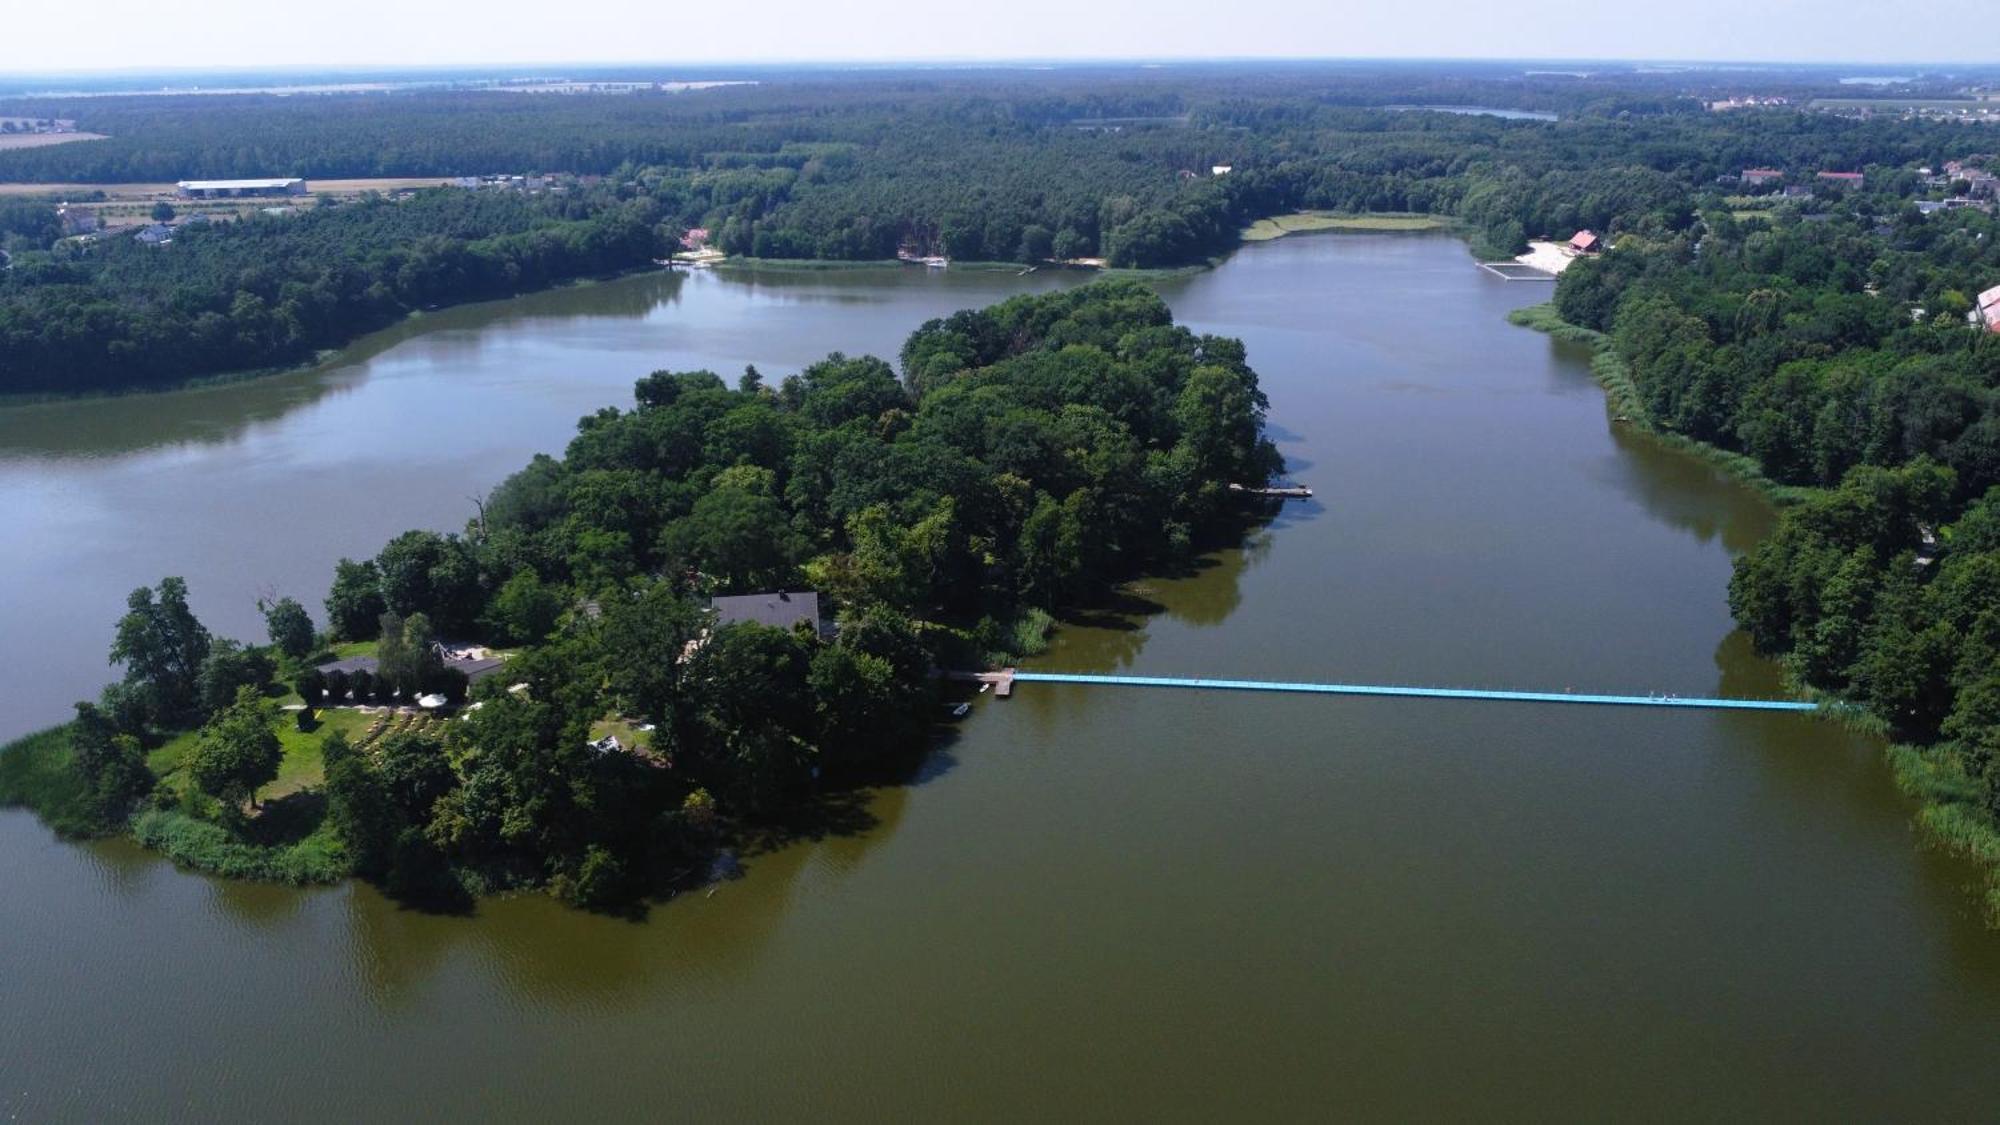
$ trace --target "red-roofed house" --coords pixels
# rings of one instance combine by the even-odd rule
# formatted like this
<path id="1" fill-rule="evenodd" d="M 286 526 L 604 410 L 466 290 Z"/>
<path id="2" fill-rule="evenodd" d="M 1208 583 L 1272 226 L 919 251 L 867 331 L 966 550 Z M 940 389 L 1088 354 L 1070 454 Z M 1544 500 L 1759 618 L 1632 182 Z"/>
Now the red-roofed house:
<path id="1" fill-rule="evenodd" d="M 1860 186 L 1864 180 L 1864 174 L 1859 172 L 1836 172 L 1822 171 L 1816 174 L 1820 180 L 1828 181 L 1853 186 Z"/>
<path id="2" fill-rule="evenodd" d="M 1576 233 L 1567 245 L 1567 250 L 1573 254 L 1586 254 L 1595 253 L 1602 249 L 1602 240 L 1594 232 L 1587 230 L 1581 230 Z"/>
<path id="3" fill-rule="evenodd" d="M 1978 294 L 1977 300 L 1977 316 L 1989 332 L 2000 333 L 2000 285 Z"/>
<path id="4" fill-rule="evenodd" d="M 1744 184 L 1752 186 L 1760 186 L 1766 183 L 1781 181 L 1785 175 L 1781 170 L 1768 168 L 1743 169 L 1739 178 Z"/>

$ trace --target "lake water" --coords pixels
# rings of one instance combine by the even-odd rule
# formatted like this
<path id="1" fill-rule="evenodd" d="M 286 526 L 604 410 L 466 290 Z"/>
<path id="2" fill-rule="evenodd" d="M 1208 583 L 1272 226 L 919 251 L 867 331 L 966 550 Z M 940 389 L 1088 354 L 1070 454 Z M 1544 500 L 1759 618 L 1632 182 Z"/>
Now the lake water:
<path id="1" fill-rule="evenodd" d="M 1510 120 L 1530 120 L 1550 122 L 1558 120 L 1558 115 L 1552 112 L 1496 107 L 1456 105 L 1390 105 L 1382 108 L 1392 111 L 1417 112 L 1435 112 L 1471 116 L 1489 116 Z"/>
<path id="2" fill-rule="evenodd" d="M 1874 744 L 1807 717 L 1037 686 L 980 705 L 916 783 L 865 795 L 841 831 L 745 858 L 745 875 L 626 923 L 580 914 L 538 897 L 486 902 L 471 919 L 404 912 L 363 885 L 302 892 L 192 877 L 124 844 L 64 845 L 23 812 L 0 813 L 0 1113 L 34 1119 L 301 1117 L 1155 1118 L 1990 1117 L 2000 1058 L 2000 937 L 1980 927 L 1965 866 L 1919 848 Z M 1216 271 L 1161 286 L 1183 323 L 1244 338 L 1272 400 L 1271 425 L 1296 476 L 1319 491 L 1195 574 L 1136 587 L 1131 615 L 1064 630 L 1040 668 L 1741 696 L 1776 694 L 1777 675 L 1732 632 L 1723 597 L 1730 559 L 1770 530 L 1772 513 L 1748 490 L 1611 424 L 1583 353 L 1503 321 L 1547 288 L 1493 280 L 1443 236 L 1295 235 L 1241 251 Z M 891 355 L 922 319 L 1074 277 L 909 271 L 649 276 L 437 314 L 376 339 L 325 371 L 192 393 L 0 412 L 0 506 L 13 530 L 0 552 L 8 734 L 46 724 L 107 677 L 103 651 L 125 590 L 170 572 L 188 576 L 202 617 L 223 632 L 256 635 L 255 596 L 276 589 L 317 604 L 336 554 L 365 555 L 407 525 L 459 526 L 479 493 L 656 367 L 788 373 L 831 349 Z"/>

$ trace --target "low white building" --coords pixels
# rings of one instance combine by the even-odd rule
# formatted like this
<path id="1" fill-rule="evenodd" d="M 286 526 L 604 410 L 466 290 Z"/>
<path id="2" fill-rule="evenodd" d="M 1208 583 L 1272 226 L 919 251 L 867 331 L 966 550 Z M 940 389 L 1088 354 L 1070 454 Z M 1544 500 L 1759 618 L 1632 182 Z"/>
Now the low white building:
<path id="1" fill-rule="evenodd" d="M 265 179 L 180 181 L 177 186 L 181 198 L 204 199 L 303 196 L 308 194 L 307 181 L 299 178 L 273 178 Z"/>

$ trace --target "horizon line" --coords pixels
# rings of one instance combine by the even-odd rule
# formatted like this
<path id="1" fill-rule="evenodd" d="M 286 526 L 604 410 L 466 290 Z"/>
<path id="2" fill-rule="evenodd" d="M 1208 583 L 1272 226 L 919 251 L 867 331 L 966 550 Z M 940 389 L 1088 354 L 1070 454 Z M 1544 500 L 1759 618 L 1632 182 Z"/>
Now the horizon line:
<path id="1" fill-rule="evenodd" d="M 407 63 L 377 61 L 294 62 L 249 66 L 239 64 L 114 66 L 31 70 L 0 69 L 0 81 L 62 77 L 138 77 L 184 75 L 254 75 L 292 72 L 343 73 L 443 73 L 505 69 L 567 67 L 591 69 L 630 68 L 695 71 L 723 68 L 761 69 L 948 68 L 957 69 L 1043 67 L 1214 65 L 1316 65 L 1466 63 L 1636 67 L 1651 66 L 1705 69 L 1897 68 L 1922 71 L 1946 68 L 2000 71 L 2000 62 L 1969 59 L 1864 59 L 1704 58 L 1640 56 L 1382 55 L 1237 55 L 1151 54 L 1147 55 L 798 57 L 689 60 L 595 58 Z"/>

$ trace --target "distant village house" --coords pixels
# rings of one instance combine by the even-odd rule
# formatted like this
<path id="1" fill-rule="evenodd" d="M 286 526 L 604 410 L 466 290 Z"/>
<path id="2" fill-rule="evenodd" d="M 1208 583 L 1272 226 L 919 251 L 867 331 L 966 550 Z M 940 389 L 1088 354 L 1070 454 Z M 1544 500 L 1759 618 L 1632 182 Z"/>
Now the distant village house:
<path id="1" fill-rule="evenodd" d="M 2000 285 L 1978 294 L 1975 315 L 1988 333 L 2000 333 Z"/>
<path id="2" fill-rule="evenodd" d="M 59 209 L 58 217 L 63 233 L 69 236 L 88 234 L 99 230 L 103 226 L 100 217 L 92 210 L 67 206 Z"/>
<path id="3" fill-rule="evenodd" d="M 1777 107 L 1782 107 L 1790 104 L 1787 97 L 1775 95 L 1744 95 L 1708 102 L 1706 107 L 1713 112 L 1724 112 L 1743 109 Z"/>
<path id="4" fill-rule="evenodd" d="M 1587 229 L 1578 231 L 1572 238 L 1565 248 L 1567 252 L 1573 255 L 1585 255 L 1597 253 L 1602 249 L 1602 239 L 1595 233 Z"/>
<path id="5" fill-rule="evenodd" d="M 42 135 L 75 133 L 79 131 L 76 120 L 67 119 L 5 116 L 0 118 L 0 133 L 15 134 L 31 134 Z"/>
<path id="6" fill-rule="evenodd" d="M 1742 183 L 1749 186 L 1761 186 L 1765 184 L 1781 181 L 1784 177 L 1783 171 L 1770 168 L 1743 169 L 1739 177 Z"/>

